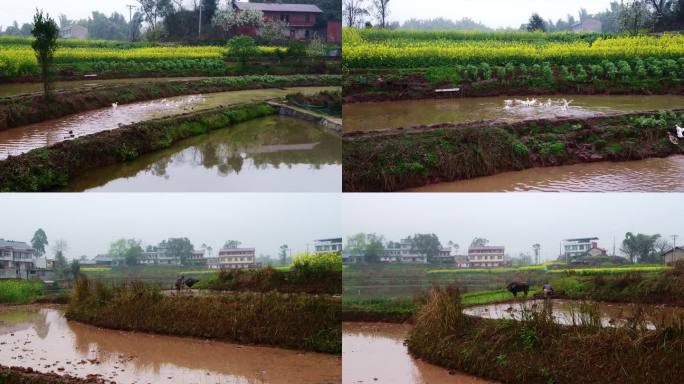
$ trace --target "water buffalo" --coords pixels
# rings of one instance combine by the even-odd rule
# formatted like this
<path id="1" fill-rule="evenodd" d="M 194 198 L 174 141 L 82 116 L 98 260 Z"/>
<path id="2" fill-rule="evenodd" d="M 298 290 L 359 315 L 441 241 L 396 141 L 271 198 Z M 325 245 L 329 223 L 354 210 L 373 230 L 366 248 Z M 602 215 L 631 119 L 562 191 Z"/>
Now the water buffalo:
<path id="1" fill-rule="evenodd" d="M 191 287 L 200 281 L 197 279 L 192 278 L 189 278 L 185 279 L 185 285 L 189 288 L 193 288 Z"/>
<path id="2" fill-rule="evenodd" d="M 518 292 L 523 292 L 525 297 L 528 295 L 529 288 L 529 284 L 525 282 L 512 282 L 507 285 L 507 290 L 511 292 L 514 296 L 515 297 L 517 297 Z"/>

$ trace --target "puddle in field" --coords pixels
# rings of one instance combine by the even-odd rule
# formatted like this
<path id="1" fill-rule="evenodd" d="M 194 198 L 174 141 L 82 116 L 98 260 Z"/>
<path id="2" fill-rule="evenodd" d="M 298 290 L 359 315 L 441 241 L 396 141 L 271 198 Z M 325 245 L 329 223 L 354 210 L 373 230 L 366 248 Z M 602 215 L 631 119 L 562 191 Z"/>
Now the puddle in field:
<path id="1" fill-rule="evenodd" d="M 628 320 L 634 318 L 636 313 L 643 313 L 646 326 L 653 329 L 656 324 L 666 326 L 675 323 L 684 322 L 684 308 L 653 305 L 634 304 L 628 303 L 582 302 L 567 300 L 554 299 L 549 301 L 551 312 L 555 322 L 566 325 L 582 324 L 582 319 L 586 318 L 587 306 L 591 308 L 591 312 L 595 311 L 603 327 L 614 326 L 620 326 L 626 324 Z M 544 307 L 544 300 L 530 300 L 520 303 L 505 303 L 476 306 L 464 309 L 464 314 L 491 319 L 507 319 L 522 320 L 524 310 L 540 312 Z"/>
<path id="2" fill-rule="evenodd" d="M 339 357 L 313 353 L 307 353 L 274 348 L 248 346 L 212 341 L 101 329 L 66 320 L 61 310 L 55 309 L 28 307 L 0 308 L 0 365 L 9 366 L 30 367 L 40 372 L 51 372 L 84 378 L 90 374 L 99 374 L 103 378 L 121 383 L 198 383 L 202 384 L 217 383 L 245 384 L 258 383 L 288 384 L 311 383 L 331 384 L 341 382 L 341 361 Z"/>
<path id="3" fill-rule="evenodd" d="M 569 95 L 567 96 L 547 96 L 516 98 L 507 96 L 474 98 L 459 98 L 449 99 L 354 103 L 343 105 L 344 123 L 343 132 L 366 131 L 442 123 L 461 123 L 484 120 L 499 120 L 515 121 L 529 119 L 564 117 L 584 118 L 607 113 L 675 109 L 684 107 L 684 96 L 672 95 L 659 95 L 643 96 L 625 95 L 603 96 Z"/>
<path id="4" fill-rule="evenodd" d="M 403 344 L 412 326 L 403 324 L 371 323 L 343 323 L 343 384 L 362 383 L 423 384 L 486 384 L 491 382 L 461 373 L 450 372 L 446 369 L 412 358 Z"/>
<path id="5" fill-rule="evenodd" d="M 263 101 L 283 97 L 288 94 L 300 92 L 306 94 L 313 94 L 325 90 L 339 89 L 339 87 L 295 87 L 291 88 L 265 89 L 227 92 L 181 96 L 109 107 L 76 114 L 60 118 L 0 131 L 0 160 L 38 148 L 49 146 L 59 142 L 98 132 L 115 129 L 121 126 L 143 121 L 178 115 L 194 111 L 199 111 L 221 106 Z"/>

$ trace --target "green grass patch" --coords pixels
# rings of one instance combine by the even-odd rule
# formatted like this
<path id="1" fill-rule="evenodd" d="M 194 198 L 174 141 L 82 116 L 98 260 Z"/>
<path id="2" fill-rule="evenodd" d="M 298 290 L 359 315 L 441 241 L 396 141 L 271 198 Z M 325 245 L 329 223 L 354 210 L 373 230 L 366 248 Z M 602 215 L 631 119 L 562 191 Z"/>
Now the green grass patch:
<path id="1" fill-rule="evenodd" d="M 43 281 L 31 280 L 0 280 L 0 303 L 5 304 L 23 304 L 28 303 L 43 296 L 45 293 Z"/>

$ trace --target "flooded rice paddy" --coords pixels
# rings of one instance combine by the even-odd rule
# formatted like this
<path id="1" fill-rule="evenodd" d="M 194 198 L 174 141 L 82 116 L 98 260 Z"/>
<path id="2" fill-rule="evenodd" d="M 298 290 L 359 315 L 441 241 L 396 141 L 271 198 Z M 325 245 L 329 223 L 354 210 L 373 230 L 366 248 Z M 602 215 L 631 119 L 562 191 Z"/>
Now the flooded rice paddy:
<path id="1" fill-rule="evenodd" d="M 343 323 L 343 383 L 347 384 L 370 383 L 405 384 L 485 384 L 491 382 L 436 366 L 414 358 L 410 356 L 404 343 L 411 328 L 411 325 L 399 324 L 375 323 Z"/>
<path id="2" fill-rule="evenodd" d="M 181 96 L 114 106 L 85 112 L 47 121 L 0 131 L 0 160 L 27 152 L 33 149 L 49 146 L 56 143 L 95 133 L 118 128 L 124 125 L 165 117 L 174 116 L 190 112 L 210 109 L 215 107 L 262 101 L 283 97 L 288 94 L 299 92 L 306 94 L 313 94 L 325 90 L 336 90 L 340 87 L 295 87 L 291 88 L 264 89 Z"/>
<path id="3" fill-rule="evenodd" d="M 91 171 L 69 183 L 67 191 L 124 191 L 128 192 L 161 191 L 286 191 L 290 192 L 321 191 L 341 191 L 342 159 L 340 137 L 315 124 L 290 117 L 271 116 L 242 123 L 180 142 L 167 149 L 142 156 L 128 163 L 114 165 Z"/>
<path id="4" fill-rule="evenodd" d="M 676 323 L 684 322 L 684 308 L 624 303 L 586 302 L 567 300 L 554 299 L 549 301 L 549 309 L 556 323 L 567 325 L 576 325 L 586 324 L 588 314 L 594 312 L 603 327 L 626 325 L 630 319 L 643 318 L 643 324 L 652 329 L 657 325 L 667 326 Z M 464 314 L 491 319 L 508 319 L 521 320 L 525 313 L 540 312 L 544 309 L 544 300 L 529 300 L 524 302 L 491 304 L 471 307 L 464 309 Z"/>
<path id="5" fill-rule="evenodd" d="M 0 361 L 9 366 L 29 367 L 41 372 L 52 372 L 62 375 L 67 374 L 83 378 L 93 375 L 122 384 L 167 383 L 195 383 L 200 384 L 219 383 L 244 384 L 261 383 L 286 384 L 315 383 L 326 384 L 339 383 L 341 379 L 341 361 L 339 357 L 320 354 L 254 346 L 246 346 L 221 342 L 102 329 L 66 320 L 59 309 L 27 307 L 0 308 Z"/>
<path id="6" fill-rule="evenodd" d="M 453 182 L 434 184 L 408 190 L 412 192 L 522 192 L 526 191 L 545 192 L 684 192 L 684 156 L 677 155 L 666 158 L 653 158 L 644 160 L 624 162 L 608 162 L 586 163 L 566 166 L 533 168 L 514 172 L 507 172 L 489 176 Z"/>
<path id="7" fill-rule="evenodd" d="M 630 95 L 620 96 L 540 96 L 536 98 L 518 98 L 503 96 L 499 97 L 465 98 L 354 103 L 343 105 L 344 123 L 344 132 L 367 131 L 443 123 L 461 123 L 486 120 L 518 121 L 522 120 L 561 117 L 586 118 L 609 113 L 645 111 L 684 108 L 684 96 L 671 95 L 639 96 Z"/>

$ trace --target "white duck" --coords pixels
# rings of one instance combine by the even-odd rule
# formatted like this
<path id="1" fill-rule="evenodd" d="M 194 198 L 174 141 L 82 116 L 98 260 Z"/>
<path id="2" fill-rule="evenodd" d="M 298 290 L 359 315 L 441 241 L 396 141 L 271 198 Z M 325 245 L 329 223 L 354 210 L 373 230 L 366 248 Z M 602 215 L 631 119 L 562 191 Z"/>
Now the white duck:
<path id="1" fill-rule="evenodd" d="M 680 127 L 678 124 L 676 127 L 677 133 L 677 137 L 681 139 L 684 139 L 684 128 Z"/>

